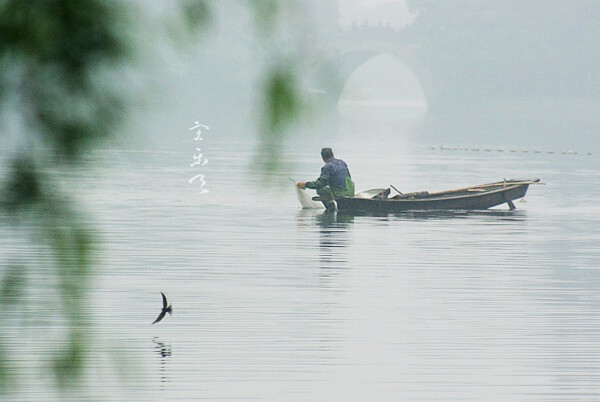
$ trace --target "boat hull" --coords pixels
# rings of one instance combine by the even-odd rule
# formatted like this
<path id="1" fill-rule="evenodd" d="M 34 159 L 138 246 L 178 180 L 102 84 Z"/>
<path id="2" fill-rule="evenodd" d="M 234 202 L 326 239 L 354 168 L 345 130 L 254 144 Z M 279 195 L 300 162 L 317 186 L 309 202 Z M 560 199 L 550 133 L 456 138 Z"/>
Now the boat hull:
<path id="1" fill-rule="evenodd" d="M 511 201 L 524 197 L 528 189 L 529 183 L 510 185 L 483 192 L 470 194 L 447 194 L 443 196 L 436 196 L 433 194 L 428 197 L 419 197 L 407 199 L 372 199 L 350 198 L 340 198 L 336 199 L 337 207 L 339 211 L 386 213 L 391 212 L 410 211 L 447 210 L 483 210 L 507 203 L 511 209 L 515 209 Z"/>

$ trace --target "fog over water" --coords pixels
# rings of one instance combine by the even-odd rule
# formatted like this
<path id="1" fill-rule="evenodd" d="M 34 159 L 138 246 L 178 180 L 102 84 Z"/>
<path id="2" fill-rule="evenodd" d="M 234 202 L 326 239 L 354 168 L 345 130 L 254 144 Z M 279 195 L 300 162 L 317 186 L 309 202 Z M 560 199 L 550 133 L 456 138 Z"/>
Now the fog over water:
<path id="1" fill-rule="evenodd" d="M 598 149 L 597 132 L 600 87 L 597 40 L 600 35 L 592 17 L 599 7 L 596 1 L 504 2 L 500 3 L 448 1 L 441 4 L 427 1 L 365 2 L 306 1 L 283 9 L 281 26 L 265 36 L 257 34 L 253 18 L 245 7 L 226 2 L 214 3 L 214 21 L 196 47 L 188 44 L 182 53 L 164 50 L 153 56 L 155 63 L 148 75 L 158 88 L 147 89 L 146 109 L 141 110 L 134 126 L 165 146 L 172 142 L 163 132 L 185 127 L 190 120 L 203 119 L 228 131 L 229 136 L 251 136 L 260 117 L 259 89 L 266 69 L 277 59 L 292 59 L 304 81 L 304 89 L 322 91 L 327 105 L 364 103 L 368 105 L 396 105 L 400 114 L 414 111 L 422 121 L 416 129 L 418 137 L 434 145 L 470 146 L 539 147 L 570 150 Z M 335 106 L 324 107 L 312 94 L 308 99 L 316 103 L 303 122 L 326 138 L 330 123 L 338 118 Z M 154 53 L 161 41 L 151 38 L 164 33 L 148 29 L 148 37 L 143 41 Z M 315 79 L 323 65 L 328 65 L 325 84 Z M 296 135 L 303 136 L 303 125 Z M 408 108 L 400 108 L 405 101 Z"/>

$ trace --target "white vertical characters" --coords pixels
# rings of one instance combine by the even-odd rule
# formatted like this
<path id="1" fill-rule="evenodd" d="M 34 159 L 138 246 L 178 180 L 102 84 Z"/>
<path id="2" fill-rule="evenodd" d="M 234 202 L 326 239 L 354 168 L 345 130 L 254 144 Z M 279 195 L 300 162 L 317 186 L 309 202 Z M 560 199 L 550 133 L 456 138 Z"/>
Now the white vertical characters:
<path id="1" fill-rule="evenodd" d="M 192 183 L 197 179 L 199 178 L 200 180 L 200 193 L 207 193 L 210 191 L 206 189 L 204 189 L 204 184 L 205 186 L 206 182 L 204 179 L 206 177 L 202 174 L 199 174 L 189 179 L 188 183 L 189 181 L 190 185 Z"/>
<path id="2" fill-rule="evenodd" d="M 206 158 L 205 157 L 203 163 L 202 160 L 203 155 L 204 154 L 200 153 L 197 156 L 195 153 L 193 157 L 194 159 L 196 161 L 191 164 L 190 163 L 190 167 L 199 166 L 203 166 L 207 164 L 208 163 L 208 159 Z M 200 152 L 202 150 L 200 148 L 196 148 L 196 151 Z"/>
<path id="3" fill-rule="evenodd" d="M 208 163 L 208 159 L 201 153 L 201 148 L 197 147 L 195 148 L 198 153 L 193 155 L 194 162 L 190 164 L 190 167 L 200 167 L 204 166 Z M 201 141 L 204 139 L 201 137 L 202 133 L 202 129 L 210 130 L 208 126 L 201 124 L 196 120 L 193 127 L 189 128 L 189 130 L 198 130 L 194 133 L 196 134 L 195 141 Z M 206 193 L 210 192 L 206 189 L 204 189 L 206 182 L 204 174 L 198 174 L 187 181 L 191 184 L 197 179 L 200 179 L 201 186 L 200 187 L 200 193 Z"/>
<path id="4" fill-rule="evenodd" d="M 190 131 L 200 127 L 204 128 L 208 130 L 209 128 L 208 126 L 201 124 L 197 121 L 194 122 L 195 126 L 189 128 Z"/>

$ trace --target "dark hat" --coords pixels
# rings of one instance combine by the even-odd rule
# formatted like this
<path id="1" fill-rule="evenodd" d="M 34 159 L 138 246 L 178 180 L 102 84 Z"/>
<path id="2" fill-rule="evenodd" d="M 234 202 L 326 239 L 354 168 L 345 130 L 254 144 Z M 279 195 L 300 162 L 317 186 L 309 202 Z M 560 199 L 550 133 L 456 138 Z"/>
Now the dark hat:
<path id="1" fill-rule="evenodd" d="M 321 153 L 322 158 L 324 159 L 328 159 L 334 157 L 333 152 L 331 148 L 322 148 Z"/>

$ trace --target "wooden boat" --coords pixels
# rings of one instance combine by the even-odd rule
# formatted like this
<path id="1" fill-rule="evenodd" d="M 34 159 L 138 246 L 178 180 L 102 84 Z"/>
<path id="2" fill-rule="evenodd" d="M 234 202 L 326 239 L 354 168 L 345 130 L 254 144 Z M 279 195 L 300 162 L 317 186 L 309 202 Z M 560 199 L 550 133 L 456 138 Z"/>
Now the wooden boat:
<path id="1" fill-rule="evenodd" d="M 435 210 L 483 210 L 506 203 L 511 210 L 516 208 L 512 201 L 524 197 L 530 184 L 541 184 L 539 179 L 531 180 L 508 180 L 452 190 L 430 193 L 426 191 L 402 194 L 398 191 L 398 195 L 389 198 L 390 189 L 376 189 L 368 191 L 351 198 L 345 197 L 335 198 L 338 210 L 352 212 L 387 212 Z M 312 199 L 322 201 L 322 197 L 315 197 Z"/>

